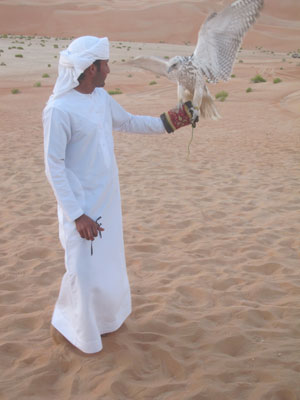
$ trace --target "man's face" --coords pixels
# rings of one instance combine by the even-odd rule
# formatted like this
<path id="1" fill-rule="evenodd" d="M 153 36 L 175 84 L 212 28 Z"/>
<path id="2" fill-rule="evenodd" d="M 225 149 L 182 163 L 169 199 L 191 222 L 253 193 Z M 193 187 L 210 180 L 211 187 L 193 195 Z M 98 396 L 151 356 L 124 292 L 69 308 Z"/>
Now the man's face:
<path id="1" fill-rule="evenodd" d="M 95 86 L 98 87 L 104 87 L 106 78 L 108 74 L 109 72 L 110 74 L 110 69 L 108 64 L 109 62 L 109 60 L 101 60 L 100 63 L 100 69 L 97 68 L 97 71 L 95 77 Z"/>

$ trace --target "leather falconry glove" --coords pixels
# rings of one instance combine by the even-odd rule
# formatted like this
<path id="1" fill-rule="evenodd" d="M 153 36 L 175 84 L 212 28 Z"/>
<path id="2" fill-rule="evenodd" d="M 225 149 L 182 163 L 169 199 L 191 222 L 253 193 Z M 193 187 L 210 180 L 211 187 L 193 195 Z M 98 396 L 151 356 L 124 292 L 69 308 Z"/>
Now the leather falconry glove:
<path id="1" fill-rule="evenodd" d="M 180 128 L 190 124 L 194 127 L 196 126 L 196 122 L 198 122 L 198 117 L 194 118 L 193 119 L 194 109 L 191 101 L 189 101 L 160 115 L 162 121 L 167 132 L 170 133 Z"/>

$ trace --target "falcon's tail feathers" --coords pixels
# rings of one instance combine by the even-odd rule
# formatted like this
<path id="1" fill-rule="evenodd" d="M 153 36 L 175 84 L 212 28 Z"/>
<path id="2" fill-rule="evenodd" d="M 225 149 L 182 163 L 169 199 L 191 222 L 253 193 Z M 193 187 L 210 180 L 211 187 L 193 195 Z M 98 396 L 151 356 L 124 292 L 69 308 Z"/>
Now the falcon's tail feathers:
<path id="1" fill-rule="evenodd" d="M 218 112 L 216 108 L 212 97 L 208 91 L 205 91 L 203 97 L 202 96 L 202 101 L 200 107 L 200 113 L 203 118 L 210 118 L 214 120 L 220 119 L 221 117 Z"/>

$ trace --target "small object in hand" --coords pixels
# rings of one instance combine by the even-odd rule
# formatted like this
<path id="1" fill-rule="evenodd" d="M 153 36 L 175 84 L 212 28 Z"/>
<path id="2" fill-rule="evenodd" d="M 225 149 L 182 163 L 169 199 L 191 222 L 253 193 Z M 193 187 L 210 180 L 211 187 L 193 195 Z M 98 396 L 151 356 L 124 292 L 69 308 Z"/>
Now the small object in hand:
<path id="1" fill-rule="evenodd" d="M 96 220 L 97 221 L 95 221 L 100 228 L 102 225 L 102 223 L 98 223 L 98 221 L 103 217 L 99 216 Z M 93 241 L 91 241 L 91 257 L 93 254 Z M 102 240 L 102 233 L 99 229 L 98 233 L 99 231 L 99 235 Z"/>
<path id="2" fill-rule="evenodd" d="M 98 221 L 103 217 L 99 216 L 96 221 L 97 224 L 100 228 L 102 225 L 102 223 L 98 223 Z M 102 233 L 99 229 L 99 232 L 98 230 L 100 238 L 102 238 Z"/>

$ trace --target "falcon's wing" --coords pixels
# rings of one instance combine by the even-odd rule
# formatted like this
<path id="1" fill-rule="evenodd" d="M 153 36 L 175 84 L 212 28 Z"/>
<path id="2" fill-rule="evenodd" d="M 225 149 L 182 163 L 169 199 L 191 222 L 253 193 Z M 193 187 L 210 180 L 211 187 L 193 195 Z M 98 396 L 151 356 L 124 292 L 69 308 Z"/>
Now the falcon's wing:
<path id="1" fill-rule="evenodd" d="M 204 23 L 198 34 L 198 41 L 194 53 L 194 57 L 200 65 L 201 70 L 206 76 L 209 82 L 216 82 L 219 80 L 226 80 L 230 77 L 237 52 L 242 42 L 242 40 L 246 32 L 255 21 L 259 13 L 263 6 L 264 0 L 236 0 L 221 12 L 211 14 Z"/>
<path id="2" fill-rule="evenodd" d="M 128 62 L 130 64 L 136 67 L 148 70 L 156 74 L 161 75 L 162 75 L 173 81 L 177 81 L 176 80 L 173 74 L 167 72 L 168 68 L 168 62 L 165 60 L 158 57 L 152 56 L 140 56 Z"/>

